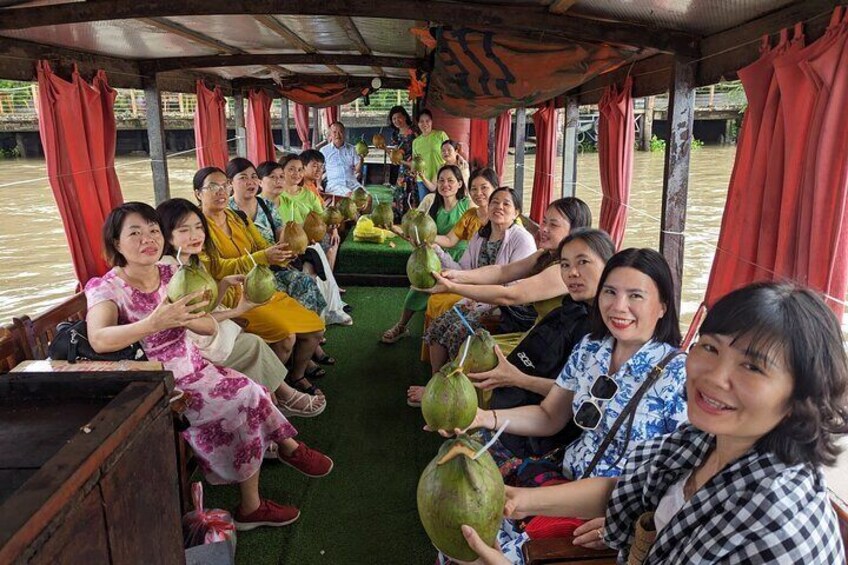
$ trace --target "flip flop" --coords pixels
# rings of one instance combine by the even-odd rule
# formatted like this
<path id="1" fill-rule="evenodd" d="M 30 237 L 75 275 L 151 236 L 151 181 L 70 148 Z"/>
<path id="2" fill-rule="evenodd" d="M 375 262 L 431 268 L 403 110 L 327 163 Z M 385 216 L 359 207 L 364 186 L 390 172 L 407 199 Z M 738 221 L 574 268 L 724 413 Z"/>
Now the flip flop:
<path id="1" fill-rule="evenodd" d="M 320 391 L 316 385 L 312 384 L 308 387 L 304 388 L 302 387 L 298 387 L 297 384 L 304 380 L 308 378 L 306 375 L 305 376 L 290 382 L 288 384 L 298 391 L 314 396 L 320 393 Z"/>
<path id="2" fill-rule="evenodd" d="M 306 370 L 303 378 L 306 378 L 310 380 L 323 378 L 327 374 L 325 370 L 319 366 L 315 366 Z"/>

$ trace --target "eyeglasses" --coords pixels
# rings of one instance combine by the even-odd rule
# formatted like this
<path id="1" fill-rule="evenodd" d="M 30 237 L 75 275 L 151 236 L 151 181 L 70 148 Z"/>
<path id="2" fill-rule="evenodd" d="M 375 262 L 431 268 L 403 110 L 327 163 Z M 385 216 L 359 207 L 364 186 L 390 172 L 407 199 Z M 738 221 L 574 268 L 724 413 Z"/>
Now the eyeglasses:
<path id="1" fill-rule="evenodd" d="M 223 184 L 211 183 L 201 188 L 201 190 L 205 190 L 212 194 L 223 193 L 227 193 L 231 185 L 229 184 Z"/>
<path id="2" fill-rule="evenodd" d="M 574 415 L 574 421 L 577 426 L 587 431 L 594 431 L 599 425 L 603 415 L 603 411 L 598 403 L 611 400 L 616 394 L 619 388 L 616 382 L 608 375 L 601 375 L 597 377 L 589 391 L 590 398 L 582 403 Z"/>

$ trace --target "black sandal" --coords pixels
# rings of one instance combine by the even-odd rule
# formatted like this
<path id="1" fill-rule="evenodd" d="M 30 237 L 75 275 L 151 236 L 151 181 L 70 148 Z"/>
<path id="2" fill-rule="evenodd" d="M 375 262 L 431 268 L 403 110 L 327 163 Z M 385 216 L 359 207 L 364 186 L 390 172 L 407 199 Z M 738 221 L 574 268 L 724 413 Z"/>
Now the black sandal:
<path id="1" fill-rule="evenodd" d="M 324 369 L 319 366 L 315 366 L 306 370 L 303 378 L 308 378 L 309 380 L 318 379 L 325 377 L 327 373 Z"/>
<path id="2" fill-rule="evenodd" d="M 313 356 L 313 360 L 318 364 L 331 366 L 336 364 L 336 359 L 326 354 L 320 357 L 317 355 Z"/>
<path id="3" fill-rule="evenodd" d="M 305 374 L 304 376 L 288 383 L 291 386 L 296 390 L 311 395 L 309 396 L 314 396 L 320 393 L 320 391 L 315 384 L 312 384 L 308 387 L 298 387 L 297 384 L 307 379 L 309 377 Z"/>

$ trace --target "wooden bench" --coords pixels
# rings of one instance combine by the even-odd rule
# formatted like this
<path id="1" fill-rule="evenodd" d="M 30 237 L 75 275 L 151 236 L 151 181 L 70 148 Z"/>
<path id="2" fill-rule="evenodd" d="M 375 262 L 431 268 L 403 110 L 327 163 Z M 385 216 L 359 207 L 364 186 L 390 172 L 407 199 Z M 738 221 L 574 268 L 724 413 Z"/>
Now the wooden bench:
<path id="1" fill-rule="evenodd" d="M 55 334 L 56 327 L 62 322 L 84 320 L 87 312 L 87 301 L 84 293 L 80 293 L 33 318 L 25 315 L 19 318 L 13 318 L 12 324 L 0 328 L 0 373 L 11 371 L 18 364 L 27 360 L 44 360 L 48 358 L 48 347 Z M 190 479 L 196 466 L 191 451 L 177 432 L 175 440 L 177 454 L 180 495 L 184 512 L 191 508 Z"/>

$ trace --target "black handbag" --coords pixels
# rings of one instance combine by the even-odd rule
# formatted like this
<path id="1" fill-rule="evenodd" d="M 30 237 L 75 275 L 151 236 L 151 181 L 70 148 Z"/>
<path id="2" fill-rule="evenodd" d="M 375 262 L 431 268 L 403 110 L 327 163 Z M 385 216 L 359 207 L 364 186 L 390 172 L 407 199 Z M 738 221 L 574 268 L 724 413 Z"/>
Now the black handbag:
<path id="1" fill-rule="evenodd" d="M 148 360 L 140 343 L 136 342 L 118 351 L 100 354 L 94 351 L 87 337 L 87 326 L 85 320 L 73 322 L 63 322 L 58 325 L 53 339 L 48 346 L 48 354 L 51 360 L 66 360 L 70 363 L 74 363 L 79 360 L 104 361 L 121 361 L 125 360 L 140 361 Z"/>

